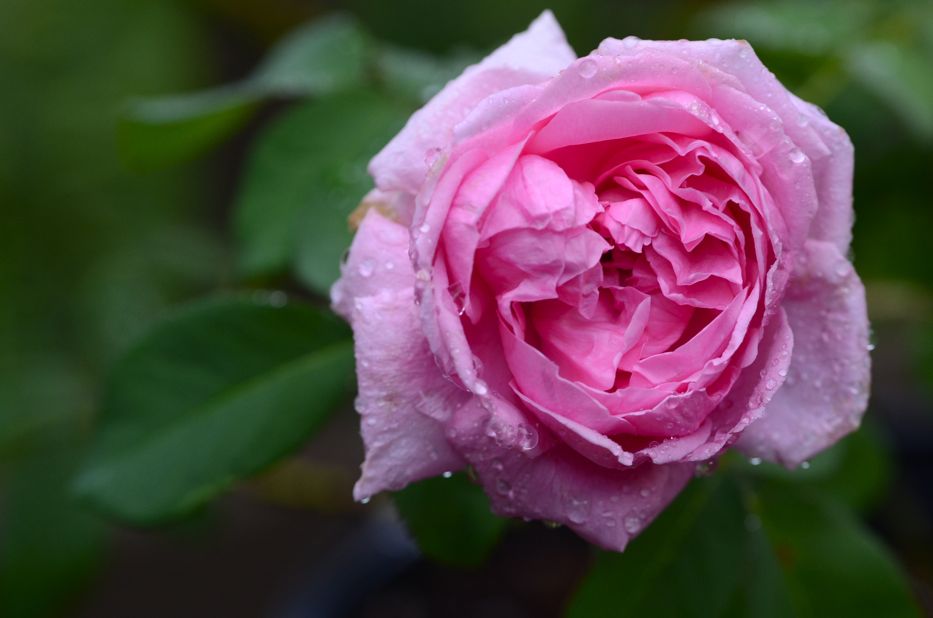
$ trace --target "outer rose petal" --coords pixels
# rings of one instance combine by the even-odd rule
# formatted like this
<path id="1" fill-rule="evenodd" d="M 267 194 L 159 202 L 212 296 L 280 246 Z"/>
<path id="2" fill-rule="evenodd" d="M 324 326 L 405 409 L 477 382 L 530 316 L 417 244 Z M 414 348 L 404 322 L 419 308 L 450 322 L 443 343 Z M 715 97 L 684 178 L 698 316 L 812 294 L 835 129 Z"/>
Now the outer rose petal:
<path id="1" fill-rule="evenodd" d="M 452 140 L 455 126 L 486 98 L 500 91 L 522 85 L 538 83 L 556 74 L 576 58 L 552 13 L 546 10 L 529 26 L 528 30 L 517 35 L 478 64 L 466 69 L 462 75 L 451 82 L 419 111 L 414 114 L 400 133 L 371 161 L 369 169 L 379 188 L 385 190 L 399 190 L 414 194 L 418 192 L 428 172 L 429 163 L 426 159 L 431 151 L 438 151 L 448 146 Z"/>
<path id="2" fill-rule="evenodd" d="M 864 288 L 852 266 L 832 243 L 812 240 L 807 242 L 789 286 L 783 305 L 794 333 L 794 348 L 788 375 L 784 385 L 775 393 L 762 418 L 751 425 L 742 435 L 737 445 L 746 454 L 780 462 L 788 466 L 795 466 L 838 440 L 858 427 L 867 404 L 870 378 L 870 360 L 868 352 L 868 323 Z"/>
<path id="3" fill-rule="evenodd" d="M 354 497 L 359 500 L 384 490 L 398 490 L 410 482 L 463 467 L 463 459 L 452 450 L 443 434 L 441 419 L 470 396 L 446 380 L 439 371 L 422 332 L 414 300 L 414 277 L 407 255 L 407 230 L 371 209 L 364 219 L 354 240 L 341 280 L 336 283 L 332 292 L 335 308 L 348 318 L 354 331 L 359 393 L 356 405 L 362 420 L 361 424 L 366 453 L 361 476 L 354 489 Z"/>
<path id="4" fill-rule="evenodd" d="M 682 489 L 693 475 L 695 464 L 643 465 L 626 470 L 604 468 L 581 457 L 564 445 L 558 445 L 537 456 L 497 444 L 486 433 L 490 412 L 475 399 L 457 411 L 447 433 L 474 468 L 491 500 L 493 509 L 499 514 L 554 521 L 566 525 L 588 540 L 606 549 L 622 551 L 630 540 L 648 525 Z"/>
<path id="5" fill-rule="evenodd" d="M 810 228 L 810 239 L 823 240 L 833 243 L 843 256 L 847 253 L 851 242 L 853 221 L 852 192 L 854 161 L 854 151 L 850 138 L 843 129 L 828 119 L 818 107 L 794 97 L 794 101 L 806 120 L 818 133 L 829 151 L 829 155 L 821 157 L 810 155 L 813 165 L 813 169 L 820 205 Z"/>

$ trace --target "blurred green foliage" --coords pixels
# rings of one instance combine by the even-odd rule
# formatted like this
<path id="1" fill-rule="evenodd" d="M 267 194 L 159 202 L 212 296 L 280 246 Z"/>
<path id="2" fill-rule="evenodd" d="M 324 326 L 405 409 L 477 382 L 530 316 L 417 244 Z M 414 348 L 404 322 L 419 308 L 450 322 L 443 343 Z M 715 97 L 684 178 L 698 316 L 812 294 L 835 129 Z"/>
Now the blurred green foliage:
<path id="1" fill-rule="evenodd" d="M 919 612 L 901 572 L 887 550 L 856 522 L 848 510 L 808 486 L 790 481 L 766 480 L 731 471 L 695 481 L 623 554 L 602 553 L 569 606 L 569 617 L 636 616 L 652 613 L 663 616 L 752 616 L 756 617 L 883 616 L 919 617 Z"/>
<path id="2" fill-rule="evenodd" d="M 486 559 L 505 531 L 506 520 L 493 515 L 487 498 L 480 487 L 469 479 L 465 472 L 427 479 L 413 484 L 394 494 L 395 503 L 410 532 L 425 555 L 442 563 L 463 567 L 477 567 Z"/>
<path id="3" fill-rule="evenodd" d="M 88 0 L 84 2 L 5 0 L 0 9 L 0 299 L 0 616 L 40 616 L 58 613 L 91 578 L 105 551 L 109 525 L 94 513 L 138 526 L 178 518 L 296 450 L 347 400 L 352 358 L 347 329 L 321 308 L 351 235 L 345 219 L 369 188 L 364 164 L 417 107 L 484 51 L 522 29 L 546 6 L 537 2 L 426 3 L 415 0 L 345 0 L 342 15 L 322 14 L 317 2 L 225 0 Z M 855 262 L 873 294 L 876 324 L 895 322 L 923 336 L 913 338 L 917 372 L 933 384 L 933 264 L 926 252 L 933 216 L 925 183 L 933 158 L 933 4 L 917 0 L 770 0 L 756 3 L 666 0 L 629 8 L 608 0 L 554 0 L 550 4 L 578 52 L 584 53 L 606 36 L 746 38 L 782 81 L 847 128 L 857 148 Z M 898 566 L 852 513 L 871 515 L 885 501 L 895 470 L 878 422 L 793 473 L 728 459 L 725 472 L 700 481 L 622 555 L 601 555 L 572 603 L 571 615 L 596 615 L 605 606 L 633 613 L 658 601 L 678 616 L 700 609 L 724 615 L 916 615 Z M 506 524 L 489 514 L 485 497 L 465 476 L 422 482 L 396 495 L 396 504 L 426 554 L 448 564 L 477 565 L 493 550 Z M 258 63 L 225 57 L 218 30 L 248 49 L 269 48 Z M 171 311 L 179 303 L 231 288 L 246 292 Z"/>

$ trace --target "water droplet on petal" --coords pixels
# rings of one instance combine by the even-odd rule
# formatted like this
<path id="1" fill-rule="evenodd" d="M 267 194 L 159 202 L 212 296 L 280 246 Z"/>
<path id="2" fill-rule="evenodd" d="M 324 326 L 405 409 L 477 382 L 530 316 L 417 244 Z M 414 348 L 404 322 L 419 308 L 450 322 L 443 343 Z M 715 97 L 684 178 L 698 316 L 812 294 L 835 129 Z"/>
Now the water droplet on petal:
<path id="1" fill-rule="evenodd" d="M 582 78 L 589 79 L 596 75 L 598 68 L 597 63 L 593 60 L 588 58 L 581 61 L 577 67 L 577 71 Z"/>
<path id="2" fill-rule="evenodd" d="M 626 531 L 630 534 L 635 534 L 639 532 L 642 524 L 641 520 L 638 516 L 634 515 L 629 515 L 624 518 L 623 524 Z"/>
<path id="3" fill-rule="evenodd" d="M 371 497 L 366 497 L 362 499 L 361 498 L 360 503 L 364 505 L 368 504 L 371 501 Z"/>
<path id="4" fill-rule="evenodd" d="M 570 506 L 568 513 L 568 518 L 572 523 L 581 524 L 587 520 L 587 512 L 588 502 L 584 500 L 571 499 Z"/>
<path id="5" fill-rule="evenodd" d="M 538 432 L 532 427 L 521 425 L 518 429 L 518 443 L 520 448 L 525 451 L 533 450 L 538 445 L 539 439 Z"/>
<path id="6" fill-rule="evenodd" d="M 441 476 L 446 479 L 448 479 L 452 477 L 453 476 L 453 472 L 451 471 L 444 471 Z"/>
<path id="7" fill-rule="evenodd" d="M 796 164 L 804 163 L 806 156 L 800 149 L 795 148 L 790 152 L 789 157 L 791 161 Z"/>
<path id="8" fill-rule="evenodd" d="M 362 262 L 359 267 L 358 271 L 360 276 L 366 278 L 372 276 L 375 267 L 372 261 L 367 259 Z"/>
<path id="9" fill-rule="evenodd" d="M 758 457 L 753 457 L 749 459 L 749 463 L 753 466 L 758 466 L 762 463 L 762 459 Z"/>

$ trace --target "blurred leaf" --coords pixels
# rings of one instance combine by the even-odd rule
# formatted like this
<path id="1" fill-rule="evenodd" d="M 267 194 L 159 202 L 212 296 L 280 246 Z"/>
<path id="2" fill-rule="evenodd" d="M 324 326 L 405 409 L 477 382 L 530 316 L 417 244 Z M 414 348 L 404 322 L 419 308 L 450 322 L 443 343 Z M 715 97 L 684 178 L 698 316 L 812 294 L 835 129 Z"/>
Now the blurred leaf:
<path id="1" fill-rule="evenodd" d="M 284 96 L 318 95 L 330 93 L 360 85 L 364 81 L 368 50 L 368 40 L 354 19 L 344 15 L 336 15 L 316 20 L 293 31 L 276 44 L 250 80 L 254 88 L 260 92 Z"/>
<path id="2" fill-rule="evenodd" d="M 919 617 L 919 609 L 912 598 L 906 579 L 887 549 L 859 523 L 852 514 L 816 491 L 810 491 L 796 484 L 769 481 L 758 483 L 755 488 L 758 504 L 756 510 L 785 580 L 787 594 L 796 616 L 903 617 Z"/>
<path id="3" fill-rule="evenodd" d="M 268 298 L 229 298 L 200 303 L 158 325 L 118 363 L 108 385 L 95 449 L 76 480 L 76 492 L 99 508 L 131 522 L 148 524 L 182 516 L 230 486 L 234 481 L 257 472 L 301 445 L 348 395 L 352 377 L 352 347 L 345 327 L 334 316 L 307 306 L 281 304 L 275 295 Z"/>
<path id="4" fill-rule="evenodd" d="M 838 616 L 861 617 L 915 617 L 919 615 L 902 573 L 883 546 L 860 526 L 850 512 L 803 484 L 771 479 L 745 477 L 741 472 L 694 482 L 623 554 L 602 553 L 571 602 L 569 617 L 658 615 L 669 616 L 802 617 Z"/>
<path id="5" fill-rule="evenodd" d="M 201 153 L 220 140 L 236 131 L 250 118 L 261 95 L 255 90 L 237 85 L 187 94 L 132 100 L 121 115 L 118 130 L 119 145 L 126 160 L 135 167 L 150 168 L 181 161 Z"/>
<path id="6" fill-rule="evenodd" d="M 788 51 L 814 56 L 827 54 L 847 46 L 872 24 L 873 11 L 869 3 L 856 0 L 811 2 L 804 0 L 772 0 L 767 2 L 718 4 L 699 15 L 699 21 L 702 26 L 719 36 L 747 39 L 755 46 L 778 51 Z"/>
<path id="7" fill-rule="evenodd" d="M 880 430 L 874 424 L 866 423 L 862 428 L 844 438 L 830 448 L 824 451 L 800 468 L 789 470 L 777 464 L 766 462 L 753 466 L 743 457 L 737 457 L 729 463 L 740 467 L 742 473 L 765 479 L 777 480 L 805 484 L 858 511 L 865 511 L 876 505 L 888 489 L 892 471 L 892 463 Z"/>
<path id="8" fill-rule="evenodd" d="M 458 473 L 449 478 L 437 477 L 415 483 L 394 494 L 396 506 L 423 553 L 432 559 L 442 563 L 460 566 L 479 566 L 498 542 L 504 531 L 507 521 L 492 514 L 487 498 L 480 487 L 469 481 L 465 474 Z"/>
<path id="9" fill-rule="evenodd" d="M 572 618 L 592 618 L 602 616 L 633 616 L 650 615 L 688 617 L 718 616 L 723 614 L 738 585 L 743 548 L 744 513 L 737 489 L 719 476 L 696 481 L 640 536 L 622 553 L 601 552 L 595 564 L 572 599 L 568 614 Z"/>
<path id="10" fill-rule="evenodd" d="M 240 244 L 239 264 L 242 274 L 253 276 L 283 271 L 294 263 L 301 280 L 314 290 L 325 294 L 339 273 L 339 261 L 352 239 L 346 219 L 373 184 L 366 172 L 366 163 L 399 129 L 410 112 L 409 108 L 377 94 L 362 91 L 320 98 L 290 110 L 267 129 L 251 155 L 243 187 L 236 206 L 235 225 Z"/>
<path id="11" fill-rule="evenodd" d="M 286 97 L 328 94 L 360 85 L 364 81 L 368 46 L 366 37 L 352 19 L 338 15 L 317 20 L 299 28 L 284 38 L 272 49 L 264 62 L 246 79 L 226 86 L 185 94 L 136 100 L 130 104 L 121 116 L 119 128 L 120 145 L 127 162 L 140 167 L 155 167 L 177 162 L 199 154 L 235 131 L 250 118 L 258 103 L 266 97 Z"/>
<path id="12" fill-rule="evenodd" d="M 473 53 L 461 52 L 445 57 L 436 56 L 418 51 L 390 46 L 385 46 L 380 52 L 376 60 L 379 75 L 389 89 L 414 101 L 424 103 L 441 90 L 446 83 L 460 75 L 466 67 L 482 59 Z"/>
<path id="13" fill-rule="evenodd" d="M 927 141 L 933 138 L 933 80 L 930 76 L 932 58 L 911 46 L 892 41 L 877 41 L 853 47 L 848 52 L 848 67 L 853 79 L 857 80 L 893 108 L 911 130 Z"/>
<path id="14" fill-rule="evenodd" d="M 101 560 L 105 538 L 105 530 L 101 522 L 74 504 L 66 485 L 73 470 L 74 453 L 66 447 L 59 447 L 18 463 L 11 472 L 3 501 L 2 517 L 3 525 L 0 529 L 0 614 L 6 618 L 33 618 L 58 614 L 93 576 Z"/>

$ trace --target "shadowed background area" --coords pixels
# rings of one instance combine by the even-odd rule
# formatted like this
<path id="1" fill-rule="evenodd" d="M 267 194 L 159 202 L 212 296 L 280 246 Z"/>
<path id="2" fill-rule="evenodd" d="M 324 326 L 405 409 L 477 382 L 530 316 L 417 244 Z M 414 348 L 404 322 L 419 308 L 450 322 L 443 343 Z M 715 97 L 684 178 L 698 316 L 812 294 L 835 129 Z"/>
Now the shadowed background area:
<path id="1" fill-rule="evenodd" d="M 933 614 L 933 270 L 929 178 L 933 160 L 933 10 L 928 2 L 774 0 L 764 3 L 673 0 L 628 4 L 603 0 L 428 2 L 248 0 L 6 0 L 0 4 L 0 430 L 0 616 L 361 616 L 560 616 L 594 562 L 595 551 L 566 530 L 487 518 L 485 502 L 460 475 L 437 494 L 430 484 L 402 494 L 397 502 L 427 558 L 413 545 L 387 497 L 362 507 L 349 499 L 362 451 L 345 369 L 324 367 L 320 398 L 290 402 L 300 410 L 327 400 L 328 413 L 283 428 L 278 443 L 218 474 L 209 496 L 187 493 L 169 507 L 161 488 L 185 484 L 154 464 L 113 491 L 107 468 L 86 463 L 117 401 L 139 401 L 131 362 L 147 351 L 185 348 L 161 338 L 160 324 L 186 302 L 235 291 L 261 303 L 233 308 L 201 307 L 188 317 L 260 324 L 265 310 L 293 299 L 320 310 L 349 236 L 343 220 L 368 187 L 362 166 L 421 102 L 463 67 L 526 26 L 544 7 L 552 9 L 579 55 L 607 36 L 654 38 L 745 38 L 789 89 L 824 108 L 851 136 L 856 148 L 854 263 L 866 283 L 874 336 L 872 399 L 864 428 L 804 471 L 763 473 L 838 497 L 893 553 L 923 611 Z M 188 447 L 215 461 L 214 443 L 240 439 L 225 421 L 202 432 L 184 427 Z M 291 359 L 301 347 L 278 322 L 254 334 L 274 348 L 268 355 Z M 289 324 L 314 326 L 307 347 L 345 333 L 336 322 L 295 312 Z M 777 548 L 779 566 L 792 571 L 797 557 Z M 217 344 L 217 357 L 246 353 Z M 153 461 L 172 459 L 171 452 L 154 452 Z M 730 615 L 750 615 L 729 604 Z"/>

